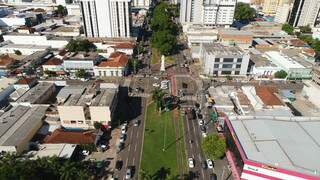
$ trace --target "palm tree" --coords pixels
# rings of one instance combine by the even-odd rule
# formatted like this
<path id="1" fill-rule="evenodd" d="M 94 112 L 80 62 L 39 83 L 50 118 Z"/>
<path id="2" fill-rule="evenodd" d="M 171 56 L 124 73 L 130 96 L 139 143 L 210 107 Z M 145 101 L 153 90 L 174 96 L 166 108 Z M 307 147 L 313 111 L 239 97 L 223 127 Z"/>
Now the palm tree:
<path id="1" fill-rule="evenodd" d="M 161 89 L 159 88 L 157 88 L 153 90 L 152 93 L 152 99 L 155 101 L 157 110 L 161 113 L 161 110 L 164 103 L 164 99 L 163 99 L 166 94 L 166 92 L 165 92 Z"/>

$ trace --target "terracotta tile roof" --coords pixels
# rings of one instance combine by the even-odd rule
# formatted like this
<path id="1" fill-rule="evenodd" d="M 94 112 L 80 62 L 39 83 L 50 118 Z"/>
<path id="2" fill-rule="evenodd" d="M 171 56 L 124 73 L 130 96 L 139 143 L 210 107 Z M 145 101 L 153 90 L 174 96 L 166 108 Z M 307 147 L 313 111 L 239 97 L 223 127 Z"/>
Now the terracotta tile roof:
<path id="1" fill-rule="evenodd" d="M 29 84 L 33 82 L 34 80 L 35 82 L 35 78 L 32 78 L 23 77 L 19 78 L 19 80 L 14 84 Z"/>
<path id="2" fill-rule="evenodd" d="M 60 129 L 56 129 L 52 134 L 45 137 L 43 141 L 45 142 L 43 143 L 61 143 L 80 144 L 90 144 L 95 142 L 95 135 L 91 132 L 73 131 L 67 131 Z"/>
<path id="3" fill-rule="evenodd" d="M 14 59 L 14 58 L 9 57 L 9 55 L 1 55 L 0 58 L 0 66 L 7 66 L 13 63 Z"/>
<path id="4" fill-rule="evenodd" d="M 50 58 L 46 63 L 45 61 L 44 65 L 60 65 L 64 62 L 58 58 L 54 57 Z"/>
<path id="5" fill-rule="evenodd" d="M 115 52 L 111 54 L 108 60 L 101 61 L 101 63 L 97 66 L 100 67 L 123 67 L 127 65 L 128 61 L 128 57 L 125 53 L 119 52 Z"/>
<path id="6" fill-rule="evenodd" d="M 302 51 L 302 53 L 312 57 L 314 57 L 316 54 L 315 50 L 311 48 L 303 48 Z"/>
<path id="7" fill-rule="evenodd" d="M 289 44 L 296 47 L 303 47 L 307 45 L 305 42 L 299 39 L 291 39 L 290 41 L 289 39 Z"/>
<path id="8" fill-rule="evenodd" d="M 114 46 L 114 48 L 116 48 L 123 49 L 121 48 L 128 49 L 133 49 L 134 47 L 135 46 L 131 43 L 120 43 Z"/>
<path id="9" fill-rule="evenodd" d="M 277 89 L 276 87 L 268 86 L 256 86 L 255 88 L 257 96 L 258 95 L 265 105 L 270 106 L 272 106 L 283 105 L 283 104 L 279 98 L 274 94 L 277 93 Z"/>

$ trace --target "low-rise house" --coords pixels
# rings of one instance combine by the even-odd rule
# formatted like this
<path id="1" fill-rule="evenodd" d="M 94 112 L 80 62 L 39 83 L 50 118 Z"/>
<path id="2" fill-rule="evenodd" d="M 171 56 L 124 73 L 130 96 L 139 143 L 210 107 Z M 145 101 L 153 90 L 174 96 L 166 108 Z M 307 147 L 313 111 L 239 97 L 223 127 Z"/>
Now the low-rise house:
<path id="1" fill-rule="evenodd" d="M 98 53 L 92 52 L 87 53 L 83 52 L 78 52 L 80 53 L 74 53 L 70 56 L 64 59 L 63 61 L 64 71 L 71 73 L 74 73 L 79 70 L 84 70 L 88 73 L 92 75 L 93 75 L 94 66 L 100 61 L 100 57 L 99 57 Z"/>
<path id="2" fill-rule="evenodd" d="M 51 58 L 42 65 L 43 72 L 44 71 L 48 71 L 52 72 L 59 73 L 64 71 L 63 60 L 60 59 L 56 57 L 53 57 Z"/>
<path id="3" fill-rule="evenodd" d="M 42 125 L 42 121 L 45 116 L 45 111 L 47 110 L 47 106 L 35 106 L 31 107 L 25 106 L 16 106 L 0 115 L 0 151 L 19 153 L 21 153 L 29 148 L 29 143 L 30 141 L 40 128 Z"/>
<path id="4" fill-rule="evenodd" d="M 15 78 L 9 78 L 4 77 L 0 78 L 0 108 L 3 103 L 4 105 L 3 101 L 7 100 L 9 96 L 12 92 L 14 92 L 15 89 L 13 85 L 14 85 L 14 83 L 18 80 Z"/>
<path id="5" fill-rule="evenodd" d="M 29 151 L 27 154 L 32 156 L 31 159 L 34 159 L 46 157 L 51 157 L 55 156 L 60 158 L 69 159 L 74 157 L 76 153 L 75 154 L 77 146 L 76 144 L 58 143 L 56 144 L 39 144 L 36 150 Z"/>
<path id="6" fill-rule="evenodd" d="M 98 65 L 94 67 L 94 75 L 99 77 L 110 76 L 123 76 L 126 74 L 128 67 L 127 68 L 128 61 L 128 57 L 125 53 L 119 52 L 113 52 L 108 59 L 101 61 Z"/>
<path id="7" fill-rule="evenodd" d="M 94 84 L 86 86 L 67 86 L 61 89 L 61 90 L 57 96 L 58 108 L 61 124 L 64 128 L 71 129 L 94 129 L 94 123 L 98 122 L 107 127 L 111 125 L 111 121 L 114 119 L 115 111 L 118 101 L 118 85 L 109 83 L 102 83 L 100 84 Z M 69 113 L 71 112 L 78 112 L 76 113 Z"/>
<path id="8" fill-rule="evenodd" d="M 18 52 L 22 53 L 20 54 L 23 55 L 30 55 L 38 51 L 45 51 L 50 49 L 50 46 L 40 45 L 21 44 L 15 44 L 7 43 L 9 44 L 5 44 L 0 47 L 0 53 L 5 54 L 14 54 Z"/>
<path id="9" fill-rule="evenodd" d="M 312 74 L 311 73 L 312 69 L 304 66 L 299 63 L 286 55 L 283 54 L 277 51 L 269 51 L 265 52 L 266 57 L 274 64 L 281 68 L 282 70 L 286 71 L 288 75 L 287 78 L 290 79 L 307 79 L 311 78 Z"/>
<path id="10" fill-rule="evenodd" d="M 233 30 L 227 29 L 220 29 L 218 34 L 219 40 L 222 43 L 226 45 L 236 45 L 240 47 L 245 49 L 252 45 L 253 36 L 252 32 L 248 31 Z"/>
<path id="11" fill-rule="evenodd" d="M 24 88 L 22 89 L 27 89 L 27 90 L 31 88 L 37 84 L 37 80 L 36 78 L 26 77 L 23 76 L 19 78 L 17 82 L 13 85 L 16 90 L 19 89 Z"/>
<path id="12" fill-rule="evenodd" d="M 3 76 L 7 76 L 10 71 L 10 68 L 13 63 L 14 65 L 15 59 L 10 57 L 9 55 L 5 54 L 4 54 L 0 56 L 0 77 Z"/>
<path id="13" fill-rule="evenodd" d="M 202 56 L 202 70 L 204 75 L 211 76 L 225 76 L 230 75 L 235 76 L 239 75 L 243 76 L 247 74 L 248 65 L 250 56 L 247 52 L 245 52 L 238 47 L 232 46 L 227 46 L 217 43 L 209 43 L 207 44 L 202 44 L 201 52 Z"/>

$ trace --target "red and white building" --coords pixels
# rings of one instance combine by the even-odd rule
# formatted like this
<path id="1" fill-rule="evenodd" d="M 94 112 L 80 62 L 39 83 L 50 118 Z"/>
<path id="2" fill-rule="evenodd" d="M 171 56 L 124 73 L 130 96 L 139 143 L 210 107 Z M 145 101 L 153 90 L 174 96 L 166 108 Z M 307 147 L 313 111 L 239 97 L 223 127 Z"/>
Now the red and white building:
<path id="1" fill-rule="evenodd" d="M 225 135 L 227 143 L 227 150 L 226 155 L 230 165 L 234 179 L 266 180 L 269 179 L 273 180 L 277 179 L 298 180 L 320 180 L 320 148 L 319 144 L 320 140 L 320 118 L 314 117 L 291 117 L 269 116 L 238 116 L 236 117 L 230 117 L 225 119 Z"/>

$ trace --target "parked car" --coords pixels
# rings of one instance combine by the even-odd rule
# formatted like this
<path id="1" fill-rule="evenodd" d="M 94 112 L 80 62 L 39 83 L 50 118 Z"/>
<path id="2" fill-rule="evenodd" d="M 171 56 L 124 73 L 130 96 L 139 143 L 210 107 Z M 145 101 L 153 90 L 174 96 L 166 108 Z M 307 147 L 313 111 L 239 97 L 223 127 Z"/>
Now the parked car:
<path id="1" fill-rule="evenodd" d="M 204 121 L 203 120 L 199 120 L 198 122 L 200 126 L 203 126 L 204 125 Z"/>
<path id="2" fill-rule="evenodd" d="M 207 133 L 206 132 L 202 132 L 202 137 L 207 137 Z"/>
<path id="3" fill-rule="evenodd" d="M 213 173 L 214 174 L 210 174 L 210 180 L 217 180 L 217 175 Z"/>
<path id="4" fill-rule="evenodd" d="M 206 161 L 203 161 L 201 164 L 201 165 L 203 169 L 207 169 L 207 165 Z"/>
<path id="5" fill-rule="evenodd" d="M 155 87 L 159 87 L 161 86 L 157 83 L 153 83 L 152 86 Z"/>
<path id="6" fill-rule="evenodd" d="M 194 162 L 193 158 L 189 158 L 188 160 L 189 168 L 193 168 L 194 166 Z"/>
<path id="7" fill-rule="evenodd" d="M 124 147 L 124 143 L 119 143 L 117 146 L 117 150 L 116 148 L 118 154 Z"/>
<path id="8" fill-rule="evenodd" d="M 131 169 L 132 168 L 128 167 L 126 173 L 125 179 L 131 179 L 132 175 Z"/>
<path id="9" fill-rule="evenodd" d="M 83 150 L 82 153 L 82 155 L 87 156 L 90 154 L 90 151 L 87 150 Z"/>
<path id="10" fill-rule="evenodd" d="M 200 129 L 203 134 L 203 132 L 206 133 L 206 127 L 204 126 L 200 126 Z"/>
<path id="11" fill-rule="evenodd" d="M 117 159 L 115 168 L 120 171 L 123 165 L 123 161 L 119 160 L 118 161 Z"/>
<path id="12" fill-rule="evenodd" d="M 137 120 L 139 119 L 135 120 L 133 125 L 136 127 L 139 126 L 139 120 Z"/>
<path id="13" fill-rule="evenodd" d="M 203 115 L 199 113 L 200 114 L 197 114 L 198 119 L 203 119 Z"/>
<path id="14" fill-rule="evenodd" d="M 124 134 L 126 134 L 126 126 L 124 124 L 121 129 L 121 133 Z"/>
<path id="15" fill-rule="evenodd" d="M 213 161 L 211 159 L 207 159 L 207 164 L 209 169 L 213 169 Z"/>
<path id="16" fill-rule="evenodd" d="M 124 143 L 126 136 L 125 138 L 125 134 L 121 134 L 120 139 L 120 143 Z"/>

